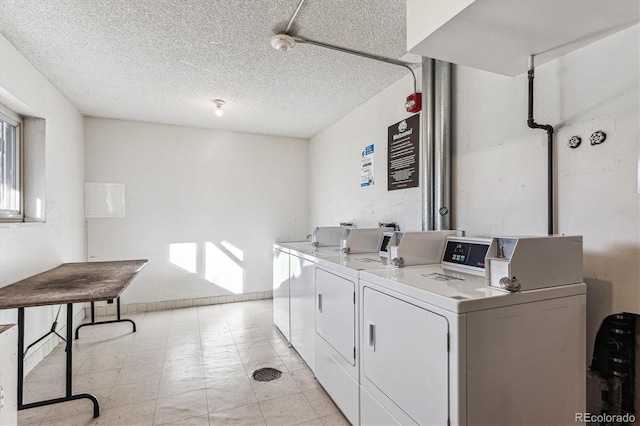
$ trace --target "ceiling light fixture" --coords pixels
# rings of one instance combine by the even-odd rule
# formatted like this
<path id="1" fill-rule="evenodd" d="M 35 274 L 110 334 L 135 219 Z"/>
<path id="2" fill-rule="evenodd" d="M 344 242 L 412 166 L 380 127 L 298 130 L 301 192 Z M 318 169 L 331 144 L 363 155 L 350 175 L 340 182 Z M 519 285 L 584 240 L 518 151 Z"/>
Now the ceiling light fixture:
<path id="1" fill-rule="evenodd" d="M 216 106 L 215 114 L 217 117 L 221 117 L 224 113 L 223 109 L 222 108 L 225 103 L 224 101 L 219 99 L 216 99 L 212 101 Z"/>
<path id="2" fill-rule="evenodd" d="M 295 39 L 287 34 L 277 34 L 272 37 L 271 42 L 272 47 L 277 50 L 287 52 L 295 47 Z"/>

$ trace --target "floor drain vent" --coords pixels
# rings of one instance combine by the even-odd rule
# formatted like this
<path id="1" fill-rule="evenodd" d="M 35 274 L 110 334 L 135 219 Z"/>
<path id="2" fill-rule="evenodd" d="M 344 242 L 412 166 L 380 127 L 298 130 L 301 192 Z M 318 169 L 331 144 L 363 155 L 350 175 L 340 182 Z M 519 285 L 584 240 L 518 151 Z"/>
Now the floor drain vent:
<path id="1" fill-rule="evenodd" d="M 281 378 L 282 372 L 276 369 L 272 368 L 262 368 L 257 370 L 253 374 L 253 379 L 260 382 L 266 382 L 275 380 Z"/>

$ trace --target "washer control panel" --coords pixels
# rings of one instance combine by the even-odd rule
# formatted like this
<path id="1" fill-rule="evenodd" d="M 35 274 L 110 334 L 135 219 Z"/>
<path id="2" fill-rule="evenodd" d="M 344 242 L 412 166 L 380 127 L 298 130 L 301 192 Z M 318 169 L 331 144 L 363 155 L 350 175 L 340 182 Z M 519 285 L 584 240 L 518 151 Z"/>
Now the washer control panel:
<path id="1" fill-rule="evenodd" d="M 485 265 L 485 258 L 488 250 L 491 243 L 491 239 L 478 238 L 448 237 L 442 260 L 443 264 L 453 265 L 484 273 Z"/>

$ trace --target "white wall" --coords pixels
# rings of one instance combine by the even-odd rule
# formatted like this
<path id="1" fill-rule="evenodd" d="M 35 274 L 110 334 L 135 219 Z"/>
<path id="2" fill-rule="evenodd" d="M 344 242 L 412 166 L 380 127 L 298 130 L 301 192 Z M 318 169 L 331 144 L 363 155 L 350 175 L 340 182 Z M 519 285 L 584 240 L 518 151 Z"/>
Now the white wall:
<path id="1" fill-rule="evenodd" d="M 29 115 L 35 115 L 46 119 L 46 224 L 0 224 L 0 287 L 57 266 L 62 262 L 84 261 L 83 192 L 84 168 L 83 117 L 4 37 L 0 36 L 0 102 Z M 27 344 L 49 331 L 57 306 L 26 309 L 26 340 Z M 0 323 L 17 322 L 17 310 L 0 311 Z"/>
<path id="2" fill-rule="evenodd" d="M 591 361 L 596 332 L 606 315 L 621 312 L 640 313 L 640 232 L 638 184 L 638 142 L 640 138 L 640 96 L 639 92 L 640 60 L 639 26 L 635 26 L 537 68 L 535 76 L 535 118 L 538 123 L 552 124 L 556 129 L 557 222 L 556 233 L 581 234 L 584 238 L 584 277 L 588 285 L 587 304 L 587 366 Z M 457 66 L 454 77 L 455 85 L 453 179 L 454 207 L 453 221 L 458 228 L 485 235 L 518 233 L 541 234 L 546 233 L 546 132 L 526 127 L 527 103 L 526 74 L 513 79 Z M 598 380 L 588 380 L 588 410 L 600 409 Z M 608 137 L 602 145 L 590 146 L 589 137 L 596 130 L 604 130 Z M 567 146 L 568 139 L 575 135 L 582 137 L 582 145 L 575 150 Z"/>
<path id="3" fill-rule="evenodd" d="M 639 27 L 635 26 L 537 68 L 535 82 L 535 118 L 537 122 L 553 124 L 557 131 L 557 233 L 584 235 L 584 274 L 588 287 L 588 346 L 586 356 L 590 360 L 596 331 L 605 315 L 623 311 L 640 313 L 640 232 L 638 184 L 638 142 L 640 138 L 639 77 Z M 523 58 L 523 75 L 511 78 L 463 67 L 454 67 L 453 131 L 452 227 L 467 230 L 468 235 L 527 234 L 546 235 L 546 132 L 527 128 L 527 60 Z M 401 105 L 407 84 L 397 83 L 315 137 L 311 141 L 311 224 L 321 224 L 350 219 L 370 225 L 382 217 L 400 220 L 405 229 L 419 229 L 421 197 L 418 189 L 387 193 L 385 180 L 386 127 L 402 118 Z M 378 184 L 372 189 L 358 187 L 358 151 L 367 143 L 376 143 L 376 165 Z M 607 140 L 601 146 L 590 146 L 588 138 L 597 129 L 607 132 Z M 567 140 L 574 135 L 582 136 L 582 146 L 574 150 L 567 148 Z"/>
<path id="4" fill-rule="evenodd" d="M 588 340 L 590 349 L 598 327 L 607 314 L 624 311 L 640 313 L 639 264 L 640 253 L 638 177 L 638 141 L 640 137 L 639 52 L 639 27 L 635 26 L 535 69 L 535 116 L 536 122 L 552 124 L 556 128 L 558 233 L 584 235 L 584 273 L 588 286 Z M 479 234 L 544 234 L 546 230 L 546 132 L 527 128 L 527 80 L 525 74 L 513 79 L 457 66 L 454 78 L 456 95 L 454 108 L 455 130 L 453 191 L 455 195 L 453 221 L 457 227 Z M 608 137 L 602 145 L 591 146 L 588 138 L 596 130 L 604 130 Z M 566 143 L 572 135 L 581 135 L 583 142 L 578 149 L 570 149 Z"/>
<path id="5" fill-rule="evenodd" d="M 119 219 L 88 219 L 88 251 L 90 260 L 148 258 L 150 264 L 123 294 L 122 302 L 126 304 L 198 298 L 241 293 L 268 291 L 272 290 L 272 260 L 271 249 L 273 241 L 303 240 L 310 231 L 308 224 L 308 140 L 94 118 L 85 118 L 86 149 L 86 181 L 120 183 L 126 184 L 126 217 Z"/>
<path id="6" fill-rule="evenodd" d="M 413 188 L 391 191 L 387 191 L 387 135 L 388 127 L 415 114 L 405 112 L 404 104 L 407 96 L 413 92 L 413 81 L 408 73 L 406 76 L 340 120 L 311 139 L 310 150 L 310 225 L 315 226 L 337 225 L 341 222 L 353 222 L 359 227 L 377 226 L 378 222 L 396 221 L 404 230 L 420 230 L 422 226 L 422 194 L 420 188 Z M 360 187 L 360 157 L 362 149 L 369 144 L 375 144 L 375 184 L 369 187 Z M 420 70 L 417 69 L 418 84 L 420 84 Z"/>

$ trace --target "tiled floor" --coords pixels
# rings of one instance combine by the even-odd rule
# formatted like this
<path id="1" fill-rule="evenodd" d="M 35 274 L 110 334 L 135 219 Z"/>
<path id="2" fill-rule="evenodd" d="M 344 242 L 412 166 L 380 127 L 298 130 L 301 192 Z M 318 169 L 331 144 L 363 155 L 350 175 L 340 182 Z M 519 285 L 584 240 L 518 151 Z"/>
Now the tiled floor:
<path id="1" fill-rule="evenodd" d="M 92 419 L 92 403 L 86 399 L 19 411 L 19 425 L 156 425 L 164 424 L 201 425 L 344 425 L 348 423 L 314 378 L 311 371 L 272 324 L 271 299 L 128 315 L 137 325 L 137 333 L 131 333 L 131 324 L 123 323 L 81 328 L 79 340 L 74 341 L 74 393 L 91 392 L 100 400 L 101 414 L 98 419 Z M 64 376 L 65 352 L 62 344 L 26 377 L 24 402 L 64 396 Z M 255 369 L 269 366 L 283 371 L 282 377 L 274 382 L 259 383 L 249 377 Z"/>

